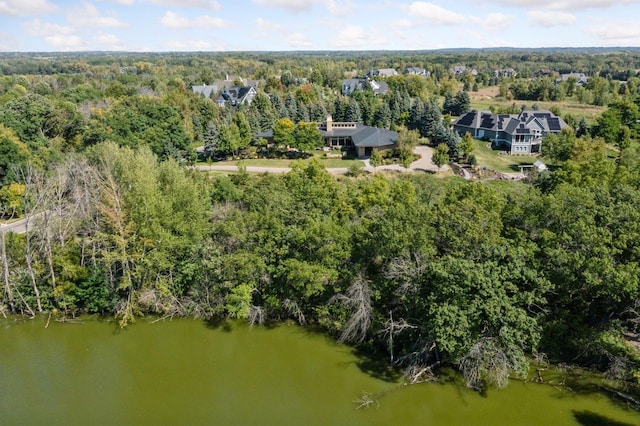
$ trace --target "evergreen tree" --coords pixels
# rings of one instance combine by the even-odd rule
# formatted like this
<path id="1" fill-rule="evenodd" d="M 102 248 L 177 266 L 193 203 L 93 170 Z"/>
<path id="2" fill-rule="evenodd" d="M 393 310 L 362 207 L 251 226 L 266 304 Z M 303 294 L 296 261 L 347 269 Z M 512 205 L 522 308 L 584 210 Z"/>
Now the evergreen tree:
<path id="1" fill-rule="evenodd" d="M 355 99 L 351 98 L 345 110 L 344 120 L 348 122 L 352 122 L 361 123 L 362 121 L 362 117 L 360 107 L 358 103 Z"/>
<path id="2" fill-rule="evenodd" d="M 391 112 L 387 103 L 382 103 L 376 112 L 374 116 L 374 125 L 377 127 L 384 128 L 388 129 L 391 124 Z"/>

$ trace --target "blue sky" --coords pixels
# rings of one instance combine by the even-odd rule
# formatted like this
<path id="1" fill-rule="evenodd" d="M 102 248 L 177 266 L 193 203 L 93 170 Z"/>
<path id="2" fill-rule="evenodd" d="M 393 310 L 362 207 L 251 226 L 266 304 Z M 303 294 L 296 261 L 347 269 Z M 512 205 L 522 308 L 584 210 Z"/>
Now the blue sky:
<path id="1" fill-rule="evenodd" d="M 522 47 L 640 46 L 640 0 L 461 0 L 457 1 L 313 0 L 0 0 L 0 51 L 84 51 L 88 50 L 151 51 L 340 50 L 414 50 L 448 48 Z"/>

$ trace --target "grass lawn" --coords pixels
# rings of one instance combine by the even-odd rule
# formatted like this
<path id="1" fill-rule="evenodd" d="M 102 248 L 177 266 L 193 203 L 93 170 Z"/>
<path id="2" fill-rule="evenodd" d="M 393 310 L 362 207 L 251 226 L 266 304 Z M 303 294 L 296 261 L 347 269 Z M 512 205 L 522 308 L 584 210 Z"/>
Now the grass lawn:
<path id="1" fill-rule="evenodd" d="M 242 165 L 249 167 L 265 167 L 284 168 L 289 167 L 294 160 L 284 159 L 269 159 L 262 158 L 258 159 L 253 159 L 213 162 L 211 163 L 201 162 L 197 164 L 204 165 L 229 166 L 236 166 L 240 161 Z M 314 158 L 318 159 L 327 168 L 348 168 L 354 164 L 365 165 L 362 161 L 354 159 L 330 158 L 326 158 L 324 152 L 314 152 L 312 157 L 302 160 L 303 162 L 307 162 Z"/>
<path id="2" fill-rule="evenodd" d="M 548 110 L 554 105 L 558 107 L 562 114 L 571 114 L 579 120 L 583 116 L 590 124 L 594 121 L 596 117 L 606 110 L 606 107 L 581 104 L 576 100 L 572 99 L 568 99 L 558 102 L 510 100 L 504 99 L 497 97 L 499 90 L 497 86 L 482 89 L 478 92 L 469 92 L 471 99 L 471 109 L 488 110 L 490 106 L 503 107 L 508 107 L 515 103 L 518 107 L 524 104 L 530 109 L 533 104 L 537 104 L 540 109 Z"/>
<path id="3" fill-rule="evenodd" d="M 472 154 L 476 156 L 478 166 L 484 166 L 489 169 L 507 173 L 520 171 L 519 164 L 533 164 L 538 158 L 534 156 L 522 155 L 499 155 L 499 153 L 505 151 L 494 150 L 490 148 L 490 142 L 487 142 L 479 140 L 474 140 L 475 148 Z"/>

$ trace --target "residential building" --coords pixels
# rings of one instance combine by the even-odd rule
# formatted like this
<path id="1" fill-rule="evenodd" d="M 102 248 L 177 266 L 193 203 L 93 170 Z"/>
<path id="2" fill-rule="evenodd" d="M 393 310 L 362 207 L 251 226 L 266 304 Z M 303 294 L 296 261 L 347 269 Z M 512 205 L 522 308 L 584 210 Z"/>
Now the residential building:
<path id="1" fill-rule="evenodd" d="M 503 69 L 497 69 L 493 71 L 493 76 L 496 77 L 503 77 L 507 78 L 514 77 L 518 74 L 517 73 L 513 68 L 505 68 Z"/>
<path id="2" fill-rule="evenodd" d="M 426 70 L 425 68 L 417 67 L 406 67 L 403 72 L 406 75 L 418 75 L 427 77 L 430 75 L 430 71 Z"/>
<path id="3" fill-rule="evenodd" d="M 457 76 L 463 75 L 468 73 L 473 76 L 474 76 L 478 75 L 478 71 L 475 69 L 469 69 L 464 65 L 457 65 L 452 67 L 450 71 Z"/>
<path id="4" fill-rule="evenodd" d="M 567 74 L 562 74 L 561 73 L 560 78 L 556 79 L 556 83 L 565 82 L 572 78 L 576 80 L 576 85 L 585 86 L 587 85 L 588 81 L 588 77 L 583 73 L 569 73 Z"/>
<path id="5" fill-rule="evenodd" d="M 355 149 L 357 153 L 358 157 L 367 157 L 375 150 L 385 150 L 397 148 L 398 133 L 394 131 L 365 125 L 360 123 L 352 122 L 333 122 L 332 117 L 328 116 L 326 122 L 318 124 L 318 128 L 323 138 L 325 147 L 335 150 L 344 150 Z M 257 137 L 273 141 L 273 130 L 257 134 Z"/>
<path id="6" fill-rule="evenodd" d="M 232 87 L 223 89 L 220 95 L 216 100 L 216 102 L 219 106 L 223 107 L 227 105 L 236 106 L 243 104 L 250 104 L 257 93 L 257 88 L 254 86 L 232 86 Z"/>
<path id="7" fill-rule="evenodd" d="M 372 77 L 389 77 L 393 76 L 398 75 L 398 73 L 395 69 L 389 68 L 385 68 L 381 69 L 374 69 L 370 70 L 367 72 L 367 76 Z"/>
<path id="8" fill-rule="evenodd" d="M 356 91 L 364 91 L 368 87 L 373 91 L 376 96 L 386 94 L 388 91 L 388 86 L 386 82 L 379 81 L 379 82 L 372 79 L 366 78 L 352 78 L 350 79 L 344 79 L 342 82 L 342 94 L 346 96 L 350 95 Z"/>
<path id="9" fill-rule="evenodd" d="M 491 140 L 497 146 L 505 147 L 511 154 L 526 154 L 539 153 L 541 149 L 542 139 L 546 134 L 559 132 L 568 126 L 561 118 L 548 111 L 540 111 L 524 110 L 519 114 L 495 114 L 489 111 L 483 111 L 473 110 L 456 120 L 453 126 L 455 131 L 462 135 L 468 132 L 475 138 Z"/>

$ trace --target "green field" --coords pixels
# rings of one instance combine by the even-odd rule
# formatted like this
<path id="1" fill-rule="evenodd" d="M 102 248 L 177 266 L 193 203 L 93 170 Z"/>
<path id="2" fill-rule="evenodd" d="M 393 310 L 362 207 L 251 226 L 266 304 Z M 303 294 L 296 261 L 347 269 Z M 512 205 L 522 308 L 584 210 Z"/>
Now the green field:
<path id="1" fill-rule="evenodd" d="M 471 99 L 471 108 L 479 110 L 489 110 L 491 106 L 498 107 L 508 107 L 514 104 L 518 106 L 525 105 L 530 109 L 533 104 L 537 104 L 540 109 L 547 110 L 556 105 L 560 110 L 562 115 L 570 114 L 579 119 L 583 117 L 591 124 L 600 114 L 606 110 L 606 107 L 583 104 L 574 99 L 566 99 L 559 102 L 544 101 L 510 100 L 502 98 L 497 96 L 499 88 L 496 86 L 484 88 L 477 92 L 469 92 Z"/>
<path id="2" fill-rule="evenodd" d="M 474 140 L 475 147 L 476 147 L 472 154 L 476 157 L 478 166 L 485 167 L 489 169 L 507 173 L 520 171 L 519 165 L 524 164 L 530 165 L 537 160 L 538 157 L 526 155 L 510 155 L 503 151 L 490 149 L 491 144 L 489 142 L 478 140 Z"/>

